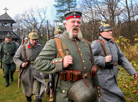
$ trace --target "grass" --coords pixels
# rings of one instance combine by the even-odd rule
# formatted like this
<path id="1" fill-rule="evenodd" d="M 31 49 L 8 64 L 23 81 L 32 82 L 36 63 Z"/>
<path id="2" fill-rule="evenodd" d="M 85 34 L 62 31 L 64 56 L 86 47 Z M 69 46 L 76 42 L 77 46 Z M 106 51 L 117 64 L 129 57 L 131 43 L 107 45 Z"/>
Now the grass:
<path id="1" fill-rule="evenodd" d="M 18 72 L 15 72 L 14 75 L 14 80 L 12 83 L 11 81 L 9 87 L 5 87 L 5 79 L 3 77 L 3 73 L 1 68 L 0 70 L 0 102 L 26 102 L 26 98 L 22 91 L 22 87 L 20 88 L 18 88 Z M 45 95 L 44 100 L 43 98 L 43 102 L 50 102 L 48 100 L 48 96 Z M 32 97 L 32 99 L 33 101 L 31 102 L 34 102 L 33 98 L 35 97 Z"/>
<path id="2" fill-rule="evenodd" d="M 15 72 L 14 77 L 14 81 L 12 82 L 10 82 L 10 86 L 9 87 L 5 87 L 5 79 L 3 77 L 2 69 L 0 69 L 0 102 L 26 102 L 26 100 L 25 96 L 22 91 L 22 88 L 18 88 L 17 86 L 19 85 L 17 85 L 18 81 L 18 72 Z M 118 76 L 118 84 L 121 89 L 123 92 L 126 99 L 126 102 L 138 102 L 138 80 L 136 81 L 134 81 L 132 76 L 130 76 L 121 66 L 120 69 Z M 49 102 L 48 100 L 48 96 L 45 95 L 44 100 L 43 98 L 43 102 Z M 136 63 L 135 68 L 137 71 L 138 73 L 138 66 Z M 33 97 L 31 98 L 33 99 Z M 35 101 L 31 101 L 33 102 Z"/>

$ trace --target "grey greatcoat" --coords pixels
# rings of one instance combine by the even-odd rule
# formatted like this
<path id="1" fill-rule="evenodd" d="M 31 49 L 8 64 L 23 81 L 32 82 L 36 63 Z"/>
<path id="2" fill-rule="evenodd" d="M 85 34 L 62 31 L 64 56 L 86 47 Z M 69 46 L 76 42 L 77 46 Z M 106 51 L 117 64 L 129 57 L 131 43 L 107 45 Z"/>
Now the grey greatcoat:
<path id="1" fill-rule="evenodd" d="M 39 80 L 37 81 L 41 82 L 40 95 L 40 97 L 42 97 L 44 92 L 45 82 L 45 81 L 40 74 L 40 72 L 35 69 L 34 63 L 31 64 L 31 63 L 26 67 L 25 67 L 21 76 L 22 83 L 23 87 L 23 92 L 26 96 L 30 97 L 33 93 L 33 83 L 34 79 Z M 37 43 L 36 47 L 32 46 L 29 42 L 26 44 L 25 45 L 27 57 L 27 60 L 30 61 L 32 61 L 33 62 L 36 58 L 42 49 L 42 45 L 38 44 Z M 22 64 L 24 60 L 24 49 L 22 44 L 18 49 L 13 59 L 16 64 L 21 70 L 22 71 L 21 63 Z"/>
<path id="2" fill-rule="evenodd" d="M 120 60 L 122 61 L 121 66 L 131 75 L 136 74 L 134 73 L 138 73 L 135 70 L 126 58 L 122 51 L 120 49 L 115 41 L 111 40 L 107 41 L 107 40 L 100 36 L 99 39 L 99 40 L 93 41 L 91 46 L 92 46 L 93 55 L 94 55 L 95 64 L 99 66 L 100 67 L 97 74 L 98 74 L 98 77 L 101 90 L 101 97 L 99 99 L 100 102 L 125 102 L 125 99 L 123 94 L 121 90 L 118 86 L 117 81 L 117 76 L 119 68 L 118 64 L 114 65 L 113 68 L 106 68 L 105 65 L 105 54 L 103 50 L 99 56 L 99 54 L 102 48 L 101 43 L 100 45 L 100 41 L 101 39 L 105 44 L 105 46 L 107 50 L 108 54 L 112 56 L 112 61 L 109 63 L 112 64 L 116 62 L 118 62 L 118 60 Z"/>

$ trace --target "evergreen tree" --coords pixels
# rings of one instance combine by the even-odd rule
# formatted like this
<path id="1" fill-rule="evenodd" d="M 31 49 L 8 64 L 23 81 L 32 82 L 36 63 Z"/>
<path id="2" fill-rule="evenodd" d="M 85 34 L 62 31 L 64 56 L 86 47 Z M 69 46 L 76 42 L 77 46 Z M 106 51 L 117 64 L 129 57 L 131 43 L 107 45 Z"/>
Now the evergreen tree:
<path id="1" fill-rule="evenodd" d="M 54 5 L 56 8 L 57 12 L 57 16 L 59 19 L 61 23 L 64 19 L 64 16 L 65 12 L 70 11 L 74 9 L 75 9 L 76 5 L 76 1 L 78 0 L 55 0 L 56 4 Z"/>

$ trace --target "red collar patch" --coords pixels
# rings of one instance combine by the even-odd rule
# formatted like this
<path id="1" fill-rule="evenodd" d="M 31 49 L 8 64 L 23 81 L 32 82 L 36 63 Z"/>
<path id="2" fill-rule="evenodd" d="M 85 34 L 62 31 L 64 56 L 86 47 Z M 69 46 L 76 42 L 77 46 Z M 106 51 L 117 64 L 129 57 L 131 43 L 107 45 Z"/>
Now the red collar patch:
<path id="1" fill-rule="evenodd" d="M 30 44 L 28 44 L 28 48 L 31 48 Z"/>

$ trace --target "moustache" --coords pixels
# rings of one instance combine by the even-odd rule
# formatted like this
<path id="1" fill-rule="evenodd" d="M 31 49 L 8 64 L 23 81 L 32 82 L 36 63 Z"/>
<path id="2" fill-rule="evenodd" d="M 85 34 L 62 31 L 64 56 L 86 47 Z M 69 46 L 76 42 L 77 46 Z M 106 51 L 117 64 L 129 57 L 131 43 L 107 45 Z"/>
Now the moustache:
<path id="1" fill-rule="evenodd" d="M 79 31 L 79 27 L 74 26 L 72 29 L 72 30 L 76 30 Z"/>

